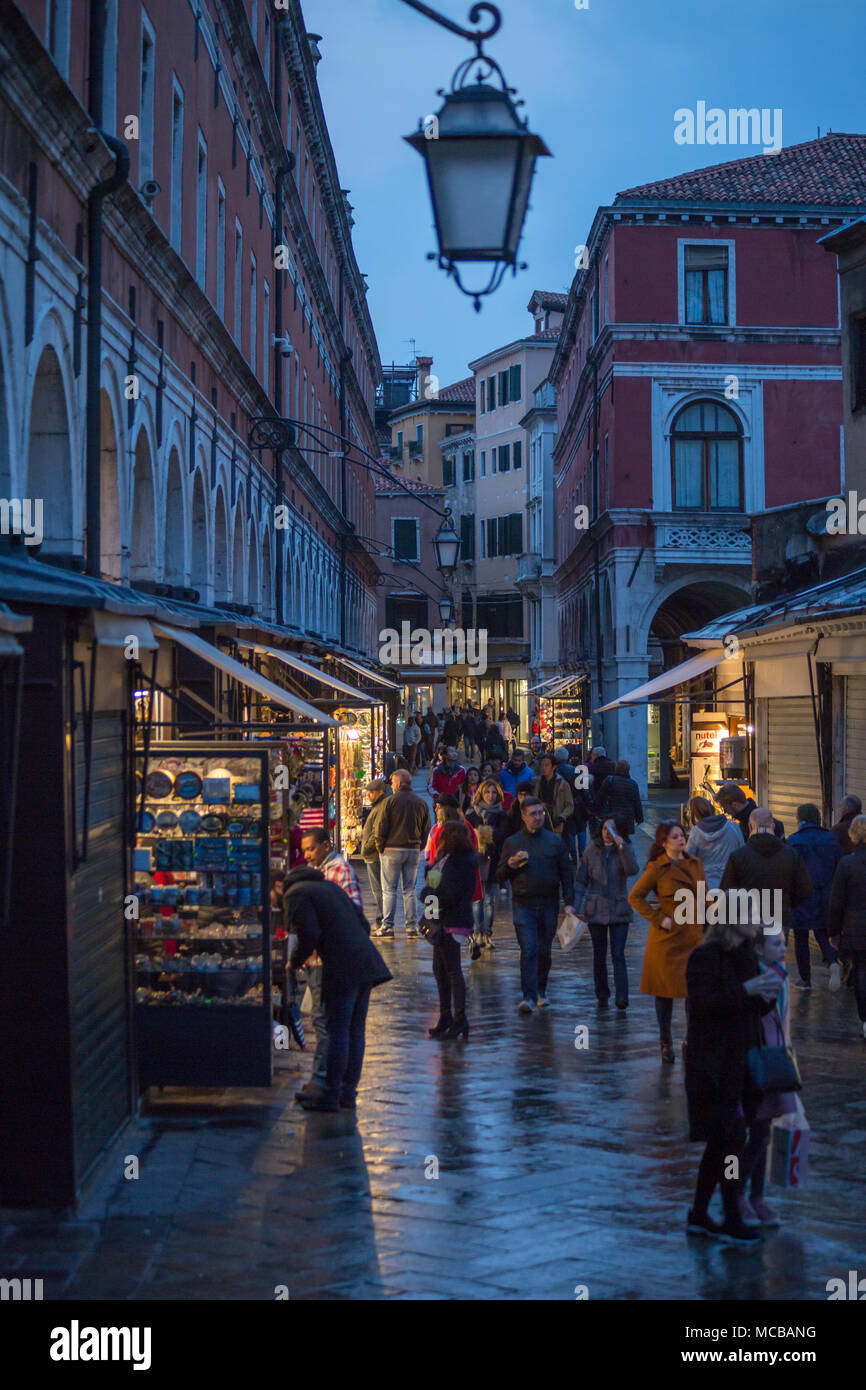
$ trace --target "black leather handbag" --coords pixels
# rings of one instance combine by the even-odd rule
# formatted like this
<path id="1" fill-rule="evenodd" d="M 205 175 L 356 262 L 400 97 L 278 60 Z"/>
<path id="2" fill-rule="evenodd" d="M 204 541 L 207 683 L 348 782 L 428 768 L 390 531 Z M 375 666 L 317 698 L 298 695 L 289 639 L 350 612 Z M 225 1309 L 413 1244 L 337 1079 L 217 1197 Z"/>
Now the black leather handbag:
<path id="1" fill-rule="evenodd" d="M 747 1065 L 751 1081 L 756 1089 L 765 1095 L 801 1091 L 802 1082 L 795 1054 L 792 1049 L 785 1046 L 758 1046 L 750 1049 L 747 1055 Z"/>

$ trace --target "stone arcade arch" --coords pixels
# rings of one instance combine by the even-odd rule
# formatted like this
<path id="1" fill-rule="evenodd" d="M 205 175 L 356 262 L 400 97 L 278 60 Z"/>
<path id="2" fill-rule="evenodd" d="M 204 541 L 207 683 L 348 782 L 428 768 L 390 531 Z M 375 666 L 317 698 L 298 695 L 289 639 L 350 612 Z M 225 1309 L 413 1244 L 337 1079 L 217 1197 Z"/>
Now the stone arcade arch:
<path id="1" fill-rule="evenodd" d="M 238 500 L 235 511 L 232 565 L 232 592 L 234 602 L 242 604 L 248 601 L 245 596 L 246 592 L 245 586 L 246 574 L 244 537 L 245 531 L 242 502 Z"/>
<path id="2" fill-rule="evenodd" d="M 194 476 L 190 532 L 190 585 L 198 591 L 203 601 L 208 602 L 208 520 L 205 490 L 201 470 L 197 469 Z"/>
<path id="3" fill-rule="evenodd" d="M 61 366 L 55 349 L 49 345 L 42 351 L 35 377 L 31 401 L 26 496 L 33 502 L 42 501 L 44 538 L 42 548 L 45 553 L 80 554 L 83 547 L 75 535 L 73 500 L 73 467 L 69 420 Z"/>
<path id="4" fill-rule="evenodd" d="M 146 429 L 142 426 L 139 430 L 134 451 L 130 540 L 130 581 L 134 586 L 137 582 L 152 580 L 156 573 L 156 547 L 154 481 L 150 445 Z M 182 503 L 180 514 L 182 523 Z"/>
<path id="5" fill-rule="evenodd" d="M 124 557 L 121 524 L 121 512 L 119 471 L 120 443 L 115 414 L 108 391 L 103 387 L 100 393 L 101 434 L 100 465 L 100 570 L 103 577 L 118 583 L 122 578 Z"/>
<path id="6" fill-rule="evenodd" d="M 228 521 L 224 495 L 222 489 L 218 487 L 214 512 L 214 551 L 213 574 L 213 598 L 216 606 L 231 601 L 229 570 L 229 550 Z"/>
<path id="7" fill-rule="evenodd" d="M 166 480 L 163 526 L 164 544 L 164 579 L 167 584 L 183 586 L 185 582 L 186 565 L 185 558 L 185 543 L 186 529 L 183 481 L 181 469 L 181 457 L 177 447 L 172 447 L 169 456 Z"/>
<path id="8" fill-rule="evenodd" d="M 257 609 L 259 589 L 258 572 L 258 541 L 254 522 L 251 519 L 249 528 L 247 578 L 247 604 Z"/>

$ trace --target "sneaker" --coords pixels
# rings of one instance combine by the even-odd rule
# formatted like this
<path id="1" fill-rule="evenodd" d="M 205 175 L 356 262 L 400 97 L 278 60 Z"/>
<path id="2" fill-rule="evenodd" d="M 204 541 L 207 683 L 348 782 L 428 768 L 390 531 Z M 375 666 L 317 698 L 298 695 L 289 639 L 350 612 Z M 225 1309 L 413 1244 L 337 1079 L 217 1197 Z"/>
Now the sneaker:
<path id="1" fill-rule="evenodd" d="M 762 1238 L 760 1228 L 756 1226 L 749 1226 L 740 1221 L 730 1221 L 726 1220 L 720 1229 L 719 1239 L 727 1243 L 737 1244 L 754 1247 L 760 1244 Z"/>
<path id="2" fill-rule="evenodd" d="M 342 1110 L 357 1110 L 357 1101 L 356 1097 L 350 1096 L 345 1096 L 340 1098 L 339 1107 Z"/>
<path id="3" fill-rule="evenodd" d="M 739 1209 L 742 1222 L 747 1226 L 754 1226 L 756 1227 L 761 1225 L 761 1219 L 757 1212 L 748 1199 L 742 1196 L 739 1200 Z"/>
<path id="4" fill-rule="evenodd" d="M 811 991 L 811 984 L 800 980 L 795 983 L 795 988 L 805 991 Z"/>
<path id="5" fill-rule="evenodd" d="M 762 1226 L 780 1226 L 780 1220 L 775 1209 L 761 1197 L 752 1197 L 750 1203 L 751 1208 L 758 1220 Z"/>
<path id="6" fill-rule="evenodd" d="M 480 939 L 473 935 L 470 939 L 470 961 L 476 961 L 481 957 L 482 947 Z"/>
<path id="7" fill-rule="evenodd" d="M 696 1215 L 694 1211 L 690 1209 L 687 1216 L 687 1233 L 713 1238 L 719 1238 L 722 1233 L 722 1226 L 707 1214 L 700 1216 Z"/>
<path id="8" fill-rule="evenodd" d="M 394 930 L 392 926 L 383 925 L 375 931 L 375 936 L 381 938 L 394 938 Z"/>
<path id="9" fill-rule="evenodd" d="M 492 951 L 496 948 L 492 934 L 489 935 L 485 936 L 483 942 L 484 946 L 487 950 Z"/>
<path id="10" fill-rule="evenodd" d="M 537 1001 L 537 1008 L 544 1008 L 549 1006 L 549 1002 L 546 996 L 547 995 L 539 994 Z"/>
<path id="11" fill-rule="evenodd" d="M 419 939 L 419 933 L 416 928 L 406 928 L 406 939 L 410 940 Z"/>
<path id="12" fill-rule="evenodd" d="M 842 969 L 838 960 L 831 963 L 829 971 L 829 991 L 836 992 L 841 989 L 842 981 Z"/>
<path id="13" fill-rule="evenodd" d="M 534 1007 L 532 1002 L 526 999 L 521 999 L 518 1005 L 518 1012 L 522 1014 L 532 1014 Z M 866 1026 L 864 1026 L 864 1036 L 866 1036 Z"/>

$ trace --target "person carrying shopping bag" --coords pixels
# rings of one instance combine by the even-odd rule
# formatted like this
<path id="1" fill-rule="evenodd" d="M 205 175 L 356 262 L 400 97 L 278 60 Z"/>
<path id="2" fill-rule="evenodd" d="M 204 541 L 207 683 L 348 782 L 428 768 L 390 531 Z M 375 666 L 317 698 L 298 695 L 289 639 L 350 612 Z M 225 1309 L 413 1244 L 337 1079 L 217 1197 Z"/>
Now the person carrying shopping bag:
<path id="1" fill-rule="evenodd" d="M 762 1098 L 749 1128 L 742 1159 L 743 1184 L 740 1199 L 740 1213 L 745 1223 L 756 1223 L 764 1227 L 779 1226 L 779 1220 L 775 1210 L 764 1199 L 765 1172 L 773 1118 L 798 1113 L 798 1100 L 796 1091 L 767 1093 Z M 778 976 L 782 982 L 773 1008 L 762 1017 L 764 1046 L 791 1049 L 790 1006 L 790 986 L 788 972 L 784 962 L 786 949 L 783 932 L 758 931 L 753 945 L 762 974 Z"/>
<path id="2" fill-rule="evenodd" d="M 605 821 L 584 852 L 576 872 L 575 912 L 588 923 L 593 949 L 593 966 L 595 991 L 599 1008 L 609 1007 L 610 990 L 607 965 L 608 939 L 613 964 L 616 1008 L 622 1011 L 627 1008 L 629 995 L 625 948 L 631 917 L 627 891 L 627 879 L 638 872 L 638 866 L 622 821 L 618 819 Z"/>

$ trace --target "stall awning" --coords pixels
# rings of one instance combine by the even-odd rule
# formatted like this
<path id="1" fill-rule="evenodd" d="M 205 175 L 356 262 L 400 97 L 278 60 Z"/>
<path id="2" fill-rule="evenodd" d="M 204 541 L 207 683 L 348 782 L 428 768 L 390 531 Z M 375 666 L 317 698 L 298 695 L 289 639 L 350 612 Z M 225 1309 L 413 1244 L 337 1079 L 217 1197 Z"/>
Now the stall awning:
<path id="1" fill-rule="evenodd" d="M 139 650 L 157 651 L 159 645 L 155 637 L 150 623 L 144 618 L 120 615 L 95 609 L 93 613 L 94 633 L 98 646 L 125 648 L 133 638 L 137 641 Z"/>
<path id="2" fill-rule="evenodd" d="M 340 655 L 335 658 L 344 665 L 355 671 L 359 674 L 384 687 L 399 691 L 402 686 L 382 676 L 378 673 L 344 656 Z"/>
<path id="3" fill-rule="evenodd" d="M 728 658 L 728 653 L 722 648 L 710 652 L 704 651 L 690 658 L 686 661 L 602 707 L 595 711 L 598 713 L 628 705 L 651 701 L 655 695 L 662 693 L 690 680 L 712 669 Z"/>
<path id="4" fill-rule="evenodd" d="M 558 684 L 562 678 L 558 677 L 550 677 L 538 684 L 529 688 L 527 693 L 544 692 L 546 693 L 548 688 Z"/>
<path id="5" fill-rule="evenodd" d="M 281 649 L 253 643 L 242 642 L 241 644 L 260 654 L 267 655 L 282 662 L 302 674 L 327 685 L 337 692 L 351 700 L 352 704 L 366 704 L 374 702 L 373 697 L 360 691 L 336 677 L 316 667 L 309 665 L 294 653 Z"/>
<path id="6" fill-rule="evenodd" d="M 542 693 L 542 698 L 548 699 L 557 697 L 562 694 L 565 690 L 583 681 L 586 677 L 574 674 L 572 674 L 566 677 L 558 679 L 556 683 Z"/>
<path id="7" fill-rule="evenodd" d="M 255 691 L 272 703 L 279 705 L 294 714 L 310 720 L 321 727 L 340 728 L 339 723 L 328 715 L 283 689 L 257 672 L 239 662 L 218 648 L 186 630 L 154 624 L 153 630 L 157 636 L 181 644 L 194 654 L 216 667 L 247 688 Z"/>

